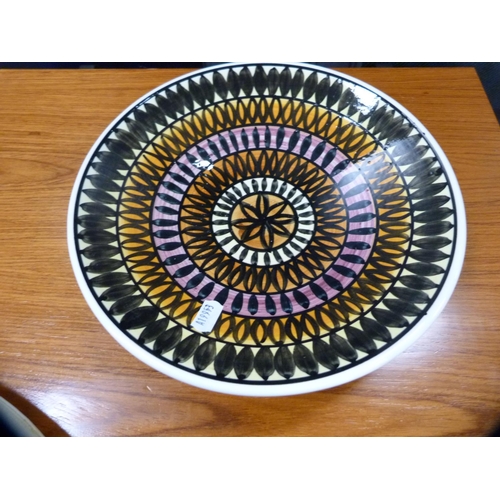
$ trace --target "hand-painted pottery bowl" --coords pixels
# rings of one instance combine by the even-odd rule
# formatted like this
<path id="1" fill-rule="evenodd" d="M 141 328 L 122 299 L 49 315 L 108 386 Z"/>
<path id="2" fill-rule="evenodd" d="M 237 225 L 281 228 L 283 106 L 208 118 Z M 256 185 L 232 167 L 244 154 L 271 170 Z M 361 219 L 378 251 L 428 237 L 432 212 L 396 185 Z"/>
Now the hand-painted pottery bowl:
<path id="1" fill-rule="evenodd" d="M 101 135 L 83 162 L 71 197 L 68 224 L 70 254 L 77 280 L 89 305 L 106 330 L 131 354 L 168 376 L 202 388 L 237 395 L 266 396 L 290 395 L 325 389 L 354 380 L 380 367 L 416 340 L 443 309 L 458 280 L 465 252 L 466 232 L 464 207 L 456 177 L 442 150 L 422 124 L 395 101 L 365 83 L 340 73 L 306 64 L 265 64 L 224 64 L 182 76 L 154 90 L 130 106 Z"/>

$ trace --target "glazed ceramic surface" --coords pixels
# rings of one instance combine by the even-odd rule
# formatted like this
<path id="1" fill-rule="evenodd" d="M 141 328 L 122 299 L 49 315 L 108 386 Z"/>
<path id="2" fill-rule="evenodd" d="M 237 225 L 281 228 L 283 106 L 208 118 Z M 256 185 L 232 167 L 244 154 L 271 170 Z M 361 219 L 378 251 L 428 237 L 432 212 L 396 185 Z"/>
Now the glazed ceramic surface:
<path id="1" fill-rule="evenodd" d="M 138 358 L 169 376 L 206 389 L 241 395 L 285 395 L 319 390 L 351 381 L 381 366 L 415 340 L 444 307 L 458 279 L 465 251 L 465 214 L 459 188 L 450 165 L 429 132 L 405 109 L 368 85 L 336 72 L 303 64 L 238 64 L 218 66 L 186 75 L 155 90 L 131 106 L 108 127 L 85 159 L 72 195 L 68 224 L 70 252 L 77 279 L 92 310 L 116 340 Z"/>
<path id="2" fill-rule="evenodd" d="M 43 437 L 43 435 L 35 425 L 24 415 L 16 408 L 2 397 L 0 397 L 0 437 Z"/>

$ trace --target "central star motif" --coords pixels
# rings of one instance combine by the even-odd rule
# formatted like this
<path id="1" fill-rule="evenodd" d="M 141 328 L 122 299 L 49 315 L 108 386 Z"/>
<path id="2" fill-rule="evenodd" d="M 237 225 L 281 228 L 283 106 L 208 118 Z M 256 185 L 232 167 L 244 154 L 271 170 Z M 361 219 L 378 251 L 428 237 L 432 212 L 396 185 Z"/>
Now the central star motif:
<path id="1" fill-rule="evenodd" d="M 290 204 L 279 196 L 260 193 L 248 197 L 238 203 L 233 214 L 231 225 L 236 236 L 242 243 L 253 248 L 268 250 L 278 247 L 292 236 L 296 223 L 296 216 Z"/>

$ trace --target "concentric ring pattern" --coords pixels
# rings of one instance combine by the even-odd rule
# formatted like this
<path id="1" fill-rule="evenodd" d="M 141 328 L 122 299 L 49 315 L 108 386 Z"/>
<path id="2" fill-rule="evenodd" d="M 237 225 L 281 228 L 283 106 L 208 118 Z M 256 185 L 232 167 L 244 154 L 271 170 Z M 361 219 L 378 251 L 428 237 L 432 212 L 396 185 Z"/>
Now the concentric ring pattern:
<path id="1" fill-rule="evenodd" d="M 374 358 L 404 337 L 427 314 L 446 281 L 455 252 L 457 217 L 455 196 L 444 163 L 426 137 L 398 107 L 371 89 L 334 72 L 303 65 L 264 64 L 260 65 L 229 65 L 188 75 L 153 92 L 118 119 L 95 148 L 84 168 L 74 207 L 74 242 L 82 275 L 97 304 L 120 331 L 148 354 L 179 370 L 234 384 L 253 385 L 291 384 L 336 375 Z M 200 333 L 191 324 L 205 301 L 218 301 L 223 309 L 211 332 Z"/>

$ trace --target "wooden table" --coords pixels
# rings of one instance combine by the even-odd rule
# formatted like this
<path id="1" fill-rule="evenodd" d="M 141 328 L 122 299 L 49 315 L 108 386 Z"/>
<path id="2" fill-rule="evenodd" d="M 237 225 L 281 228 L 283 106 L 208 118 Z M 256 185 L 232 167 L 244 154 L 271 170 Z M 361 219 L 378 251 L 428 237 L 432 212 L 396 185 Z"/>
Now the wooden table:
<path id="1" fill-rule="evenodd" d="M 128 105 L 150 90 L 187 70 L 1 70 L 0 80 L 0 395 L 21 409 L 46 436 L 477 436 L 490 434 L 500 421 L 500 258 L 496 246 L 500 244 L 500 232 L 495 228 L 500 211 L 500 129 L 475 71 L 471 68 L 431 69 L 345 69 L 346 73 L 366 81 L 394 98 L 420 119 L 440 144 L 454 168 L 464 196 L 468 219 L 468 247 L 463 272 L 453 297 L 430 329 L 409 349 L 378 371 L 344 386 L 311 394 L 281 398 L 255 398 L 220 395 L 182 384 L 159 373 L 135 359 L 108 335 L 89 309 L 77 285 L 70 264 L 66 242 L 66 217 L 70 193 L 82 160 L 104 128 Z"/>

